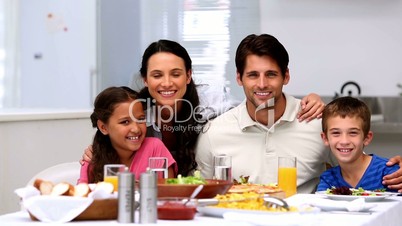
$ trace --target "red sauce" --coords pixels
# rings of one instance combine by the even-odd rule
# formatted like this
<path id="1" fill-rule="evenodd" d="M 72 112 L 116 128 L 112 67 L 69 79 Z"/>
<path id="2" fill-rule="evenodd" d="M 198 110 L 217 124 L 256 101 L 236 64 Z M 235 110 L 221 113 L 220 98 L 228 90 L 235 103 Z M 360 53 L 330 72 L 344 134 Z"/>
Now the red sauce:
<path id="1" fill-rule="evenodd" d="M 167 220 L 191 220 L 193 219 L 196 212 L 196 208 L 194 206 L 190 206 L 190 205 L 186 206 L 181 203 L 170 202 L 168 201 L 163 204 L 159 206 L 158 207 L 158 219 Z"/>

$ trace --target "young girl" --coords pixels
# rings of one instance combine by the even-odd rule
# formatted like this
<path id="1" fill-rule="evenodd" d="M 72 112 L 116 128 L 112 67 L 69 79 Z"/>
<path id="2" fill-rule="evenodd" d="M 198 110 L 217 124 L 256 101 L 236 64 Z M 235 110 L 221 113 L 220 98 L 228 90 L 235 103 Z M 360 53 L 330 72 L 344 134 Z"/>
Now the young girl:
<path id="1" fill-rule="evenodd" d="M 177 166 L 176 162 L 168 150 L 160 140 L 156 138 L 146 138 L 145 114 L 143 108 L 142 101 L 138 99 L 138 93 L 127 87 L 110 87 L 101 92 L 97 97 L 94 104 L 94 111 L 91 116 L 92 126 L 97 128 L 92 145 L 93 149 L 93 157 L 90 163 L 86 162 L 82 165 L 79 183 L 95 183 L 103 180 L 103 168 L 105 164 L 123 164 L 130 168 L 128 169 L 135 174 L 136 179 L 139 179 L 141 173 L 145 172 L 148 165 L 148 159 L 151 157 L 166 157 L 168 160 L 168 173 L 169 177 L 174 177 L 177 173 Z"/>

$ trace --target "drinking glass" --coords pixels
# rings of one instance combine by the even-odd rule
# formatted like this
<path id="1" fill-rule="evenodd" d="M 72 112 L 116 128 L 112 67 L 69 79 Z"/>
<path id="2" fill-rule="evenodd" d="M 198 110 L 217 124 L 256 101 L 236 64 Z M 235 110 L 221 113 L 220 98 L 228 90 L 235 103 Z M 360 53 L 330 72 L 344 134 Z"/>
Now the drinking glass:
<path id="1" fill-rule="evenodd" d="M 150 157 L 149 160 L 149 169 L 157 174 L 157 178 L 168 178 L 168 159 L 165 157 Z"/>
<path id="2" fill-rule="evenodd" d="M 285 193 L 285 197 L 289 197 L 297 193 L 297 178 L 296 157 L 279 157 L 278 160 L 278 185 Z"/>
<path id="3" fill-rule="evenodd" d="M 105 165 L 104 166 L 104 181 L 113 184 L 114 188 L 114 192 L 118 190 L 118 173 L 120 172 L 124 172 L 126 167 L 124 164 L 107 164 Z"/>
<path id="4" fill-rule="evenodd" d="M 213 178 L 216 179 L 221 180 L 225 180 L 232 181 L 232 167 L 231 156 L 225 155 L 217 155 L 219 156 L 214 156 L 214 171 Z"/>

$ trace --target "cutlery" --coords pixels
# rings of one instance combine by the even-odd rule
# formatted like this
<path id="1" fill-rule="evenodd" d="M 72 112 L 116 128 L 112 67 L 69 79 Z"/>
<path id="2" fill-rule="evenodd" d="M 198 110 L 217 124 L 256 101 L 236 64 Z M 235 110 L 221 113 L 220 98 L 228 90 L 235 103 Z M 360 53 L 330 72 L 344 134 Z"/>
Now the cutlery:
<path id="1" fill-rule="evenodd" d="M 283 209 L 289 210 L 289 206 L 285 200 L 279 198 L 268 196 L 270 197 L 264 197 L 264 204 L 268 207 L 272 207 L 276 209 L 280 209 L 285 208 Z"/>
<path id="2" fill-rule="evenodd" d="M 202 184 L 197 187 L 196 188 L 192 193 L 190 196 L 190 198 L 183 204 L 185 205 L 190 202 L 190 200 L 194 199 L 201 191 L 202 190 L 204 186 Z"/>

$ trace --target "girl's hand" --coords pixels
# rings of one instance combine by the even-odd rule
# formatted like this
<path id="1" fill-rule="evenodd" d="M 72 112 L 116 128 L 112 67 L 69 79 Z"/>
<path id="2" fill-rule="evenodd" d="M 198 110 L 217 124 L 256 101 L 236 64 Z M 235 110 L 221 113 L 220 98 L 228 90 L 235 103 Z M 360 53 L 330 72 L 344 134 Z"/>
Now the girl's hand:
<path id="1" fill-rule="evenodd" d="M 82 155 L 82 159 L 79 160 L 79 162 L 82 166 L 86 160 L 86 162 L 91 162 L 92 156 L 92 151 L 93 153 L 92 146 L 93 145 L 89 145 L 84 151 L 84 154 Z"/>
<path id="2" fill-rule="evenodd" d="M 321 100 L 320 96 L 314 93 L 310 93 L 310 94 L 302 98 L 301 103 L 301 110 L 297 115 L 298 120 L 299 118 L 299 122 L 305 120 L 308 122 L 316 118 L 320 118 L 322 117 L 322 113 L 325 107 L 325 103 Z"/>

